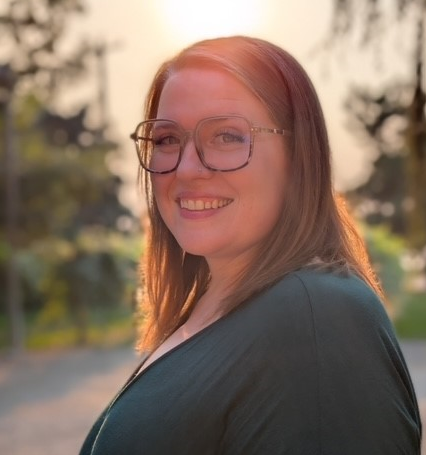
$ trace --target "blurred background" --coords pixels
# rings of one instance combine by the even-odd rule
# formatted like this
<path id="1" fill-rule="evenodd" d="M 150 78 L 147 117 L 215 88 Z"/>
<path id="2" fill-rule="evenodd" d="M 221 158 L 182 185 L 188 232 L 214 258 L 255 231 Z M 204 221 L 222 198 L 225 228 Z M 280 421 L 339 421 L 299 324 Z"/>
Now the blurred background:
<path id="1" fill-rule="evenodd" d="M 118 2 L 95 0 L 0 0 L 0 142 L 0 387 L 11 384 L 20 367 L 34 372 L 34 365 L 55 366 L 53 352 L 70 355 L 74 373 L 79 371 L 77 359 L 90 353 L 108 363 L 103 348 L 113 349 L 117 359 L 135 362 L 130 350 L 135 336 L 135 297 L 137 293 L 137 263 L 143 252 L 143 234 L 140 221 L 145 208 L 137 186 L 138 162 L 129 135 L 141 119 L 145 92 L 159 64 L 184 46 L 198 39 L 231 34 L 249 34 L 270 40 L 290 51 L 304 66 L 316 86 L 329 127 L 336 188 L 347 195 L 368 245 L 369 251 L 389 299 L 389 312 L 401 340 L 409 347 L 411 340 L 426 340 L 426 78 L 424 67 L 426 56 L 426 3 L 422 0 L 155 0 L 129 0 Z M 425 344 L 415 347 L 416 365 L 426 361 Z M 23 382 L 16 396 L 22 396 Z"/>

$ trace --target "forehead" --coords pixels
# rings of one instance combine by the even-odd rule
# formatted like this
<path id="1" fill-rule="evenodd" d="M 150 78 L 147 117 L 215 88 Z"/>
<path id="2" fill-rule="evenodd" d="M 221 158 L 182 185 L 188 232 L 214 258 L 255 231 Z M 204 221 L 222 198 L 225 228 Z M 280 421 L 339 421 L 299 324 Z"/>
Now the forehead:
<path id="1" fill-rule="evenodd" d="M 165 83 L 159 98 L 157 117 L 176 119 L 182 116 L 198 116 L 198 118 L 219 115 L 227 115 L 232 114 L 243 115 L 254 121 L 264 121 L 269 120 L 268 110 L 255 94 L 235 76 L 224 70 L 207 66 L 195 67 L 190 66 L 174 71 L 169 77 Z"/>

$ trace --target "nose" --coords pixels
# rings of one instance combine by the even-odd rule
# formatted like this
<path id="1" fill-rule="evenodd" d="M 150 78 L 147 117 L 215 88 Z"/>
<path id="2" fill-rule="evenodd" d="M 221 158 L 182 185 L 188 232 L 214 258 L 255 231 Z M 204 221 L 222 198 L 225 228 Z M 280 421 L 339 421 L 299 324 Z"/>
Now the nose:
<path id="1" fill-rule="evenodd" d="M 193 136 L 188 136 L 183 146 L 182 154 L 180 162 L 176 171 L 176 176 L 182 179 L 191 179 L 198 178 L 210 175 L 211 171 L 205 167 L 201 160 L 195 144 Z"/>

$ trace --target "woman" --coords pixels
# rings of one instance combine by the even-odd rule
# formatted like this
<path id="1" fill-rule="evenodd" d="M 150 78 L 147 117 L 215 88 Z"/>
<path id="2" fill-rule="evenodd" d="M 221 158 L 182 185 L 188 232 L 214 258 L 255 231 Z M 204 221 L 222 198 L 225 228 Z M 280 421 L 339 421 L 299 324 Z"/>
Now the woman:
<path id="1" fill-rule="evenodd" d="M 140 347 L 147 354 L 145 360 L 91 430 L 81 454 L 292 454 L 382 454 L 419 454 L 421 428 L 415 395 L 406 365 L 380 299 L 382 293 L 369 264 L 363 245 L 342 204 L 332 192 L 329 147 L 324 119 L 315 91 L 303 69 L 289 54 L 271 43 L 247 37 L 232 37 L 198 42 L 167 62 L 158 71 L 146 100 L 146 121 L 139 124 L 134 135 L 147 193 L 150 233 L 145 259 L 145 310 L 147 315 Z"/>

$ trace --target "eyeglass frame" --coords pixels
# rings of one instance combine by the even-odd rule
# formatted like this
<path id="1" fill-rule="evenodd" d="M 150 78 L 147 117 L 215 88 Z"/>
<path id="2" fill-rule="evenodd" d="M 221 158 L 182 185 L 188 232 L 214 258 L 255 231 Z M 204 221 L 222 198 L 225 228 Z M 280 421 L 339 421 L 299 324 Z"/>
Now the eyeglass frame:
<path id="1" fill-rule="evenodd" d="M 177 122 L 173 120 L 161 118 L 148 119 L 141 122 L 137 125 L 135 131 L 130 134 L 130 138 L 134 141 L 139 162 L 142 168 L 150 173 L 157 174 L 168 174 L 177 170 L 182 158 L 184 150 L 189 140 L 194 138 L 200 124 L 206 121 L 218 119 L 228 119 L 237 118 L 246 121 L 249 126 L 250 134 L 250 138 L 249 153 L 246 162 L 242 165 L 235 168 L 227 169 L 217 169 L 207 164 L 202 150 L 199 150 L 194 139 L 195 149 L 201 162 L 206 169 L 216 172 L 232 172 L 243 168 L 247 166 L 251 160 L 253 149 L 255 135 L 259 133 L 278 134 L 284 136 L 292 135 L 290 131 L 283 129 L 266 127 L 253 125 L 246 117 L 238 115 L 220 115 L 203 118 L 199 120 L 192 131 L 186 130 Z M 142 125 L 153 121 L 162 121 L 169 122 L 177 126 L 183 134 L 179 144 L 179 153 L 176 164 L 172 169 L 165 171 L 157 171 L 147 168 L 143 163 L 141 157 L 141 148 L 138 144 L 139 139 L 148 139 L 141 136 L 137 136 L 137 132 Z"/>

